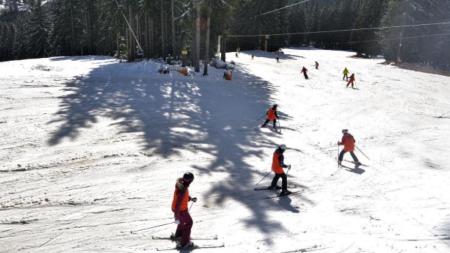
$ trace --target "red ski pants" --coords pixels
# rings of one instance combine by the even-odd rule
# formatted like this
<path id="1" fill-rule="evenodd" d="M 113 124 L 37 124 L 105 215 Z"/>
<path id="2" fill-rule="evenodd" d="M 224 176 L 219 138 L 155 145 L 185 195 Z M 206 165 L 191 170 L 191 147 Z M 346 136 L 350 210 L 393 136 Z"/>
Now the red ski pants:
<path id="1" fill-rule="evenodd" d="M 190 241 L 190 239 L 191 229 L 193 225 L 193 221 L 188 211 L 187 210 L 185 211 L 181 211 L 179 214 L 179 219 L 180 223 L 178 225 L 176 230 L 175 237 L 181 237 L 180 245 L 183 247 L 183 246 L 187 245 Z"/>

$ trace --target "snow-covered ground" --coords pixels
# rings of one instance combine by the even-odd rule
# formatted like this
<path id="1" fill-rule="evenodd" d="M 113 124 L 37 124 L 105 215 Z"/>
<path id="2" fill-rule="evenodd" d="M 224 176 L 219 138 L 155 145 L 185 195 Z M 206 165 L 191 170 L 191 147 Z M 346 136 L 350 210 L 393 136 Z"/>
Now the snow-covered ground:
<path id="1" fill-rule="evenodd" d="M 238 64 L 232 82 L 222 80 L 222 70 L 211 69 L 208 77 L 197 75 L 185 77 L 174 71 L 167 75 L 156 74 L 158 65 L 152 62 L 122 63 L 108 57 L 65 57 L 5 62 L 0 64 L 0 252 L 151 252 L 174 245 L 168 241 L 151 239 L 155 235 L 166 236 L 175 230 L 170 208 L 175 180 L 186 171 L 192 171 L 196 178 L 189 191 L 200 200 L 190 209 L 194 220 L 193 237 L 217 235 L 219 240 L 197 242 L 201 244 L 225 244 L 224 248 L 198 250 L 204 252 L 304 252 L 311 250 L 327 253 L 348 252 L 450 252 L 450 134 L 450 78 L 406 70 L 382 64 L 382 60 L 355 59 L 350 52 L 304 49 L 285 49 L 279 64 L 274 54 L 255 51 L 227 56 Z M 256 183 L 269 171 L 275 144 L 285 143 L 289 148 L 285 154 L 286 163 L 292 164 L 288 179 L 301 193 L 282 198 L 265 198 L 276 193 L 252 190 Z M 342 128 L 349 128 L 359 147 L 370 159 L 357 152 L 364 165 L 357 170 L 336 167 L 337 143 Z M 277 102 L 282 116 L 282 134 L 258 128 L 266 109 Z M 340 73 L 345 66 L 356 73 L 357 89 L 346 89 Z M 310 80 L 305 81 L 299 72 L 303 65 L 309 69 Z M 271 175 L 259 184 L 269 185 Z M 320 71 L 312 66 L 316 60 L 320 63 Z"/>

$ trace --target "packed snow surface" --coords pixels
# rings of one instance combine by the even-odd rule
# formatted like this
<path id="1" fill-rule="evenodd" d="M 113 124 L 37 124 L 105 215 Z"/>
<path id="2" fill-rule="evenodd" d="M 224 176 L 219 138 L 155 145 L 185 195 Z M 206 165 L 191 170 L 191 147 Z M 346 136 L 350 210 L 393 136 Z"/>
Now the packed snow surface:
<path id="1" fill-rule="evenodd" d="M 185 77 L 174 71 L 167 75 L 157 74 L 158 64 L 154 62 L 122 63 L 107 57 L 63 57 L 4 62 L 0 66 L 0 252 L 152 252 L 175 245 L 167 240 L 154 240 L 151 236 L 167 236 L 176 229 L 170 209 L 175 180 L 188 170 L 196 175 L 190 189 L 191 195 L 200 198 L 190 209 L 194 222 L 192 237 L 218 235 L 218 240 L 194 241 L 199 244 L 224 244 L 225 248 L 199 249 L 199 252 L 377 252 L 450 252 L 450 78 L 407 70 L 384 64 L 382 60 L 358 59 L 350 52 L 292 48 L 279 55 L 280 63 L 276 63 L 276 54 L 256 51 L 228 55 L 228 60 L 236 63 L 232 81 L 222 80 L 223 70 L 211 69 L 208 77 L 196 74 Z M 256 186 L 268 186 L 273 174 L 261 179 L 269 172 L 275 145 L 286 143 L 285 162 L 292 165 L 287 180 L 297 194 L 275 199 L 276 192 L 252 190 Z M 345 167 L 337 168 L 337 143 L 345 127 L 355 136 L 359 150 L 355 153 L 365 165 L 355 169 L 352 163 L 344 162 Z M 281 133 L 259 128 L 267 108 L 274 103 L 279 104 Z M 356 89 L 346 88 L 341 75 L 345 66 L 356 75 Z M 310 79 L 306 81 L 300 73 L 301 66 L 308 68 Z M 320 70 L 313 69 L 314 61 L 320 62 Z"/>

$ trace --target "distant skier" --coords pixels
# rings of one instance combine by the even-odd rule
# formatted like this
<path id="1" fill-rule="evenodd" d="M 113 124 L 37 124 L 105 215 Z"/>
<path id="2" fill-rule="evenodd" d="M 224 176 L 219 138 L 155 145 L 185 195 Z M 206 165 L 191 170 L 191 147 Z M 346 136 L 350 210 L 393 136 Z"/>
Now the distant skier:
<path id="1" fill-rule="evenodd" d="M 305 79 L 309 79 L 308 73 L 307 75 L 308 69 L 307 68 L 303 66 L 302 70 L 301 71 L 301 72 L 304 76 Z"/>
<path id="2" fill-rule="evenodd" d="M 254 54 L 252 54 L 251 57 L 252 61 L 254 58 Z"/>
<path id="3" fill-rule="evenodd" d="M 192 198 L 189 194 L 189 186 L 194 179 L 194 175 L 190 172 L 186 172 L 182 178 L 177 179 L 172 204 L 172 210 L 174 213 L 175 222 L 178 224 L 176 231 L 173 237 L 177 242 L 177 248 L 182 249 L 190 249 L 194 247 L 194 244 L 190 240 L 191 229 L 193 225 L 193 221 L 189 213 L 188 206 L 188 202 L 191 201 L 196 202 L 197 198 Z"/>
<path id="4" fill-rule="evenodd" d="M 283 153 L 285 152 L 286 148 L 287 147 L 283 144 L 278 146 L 273 155 L 272 164 L 272 170 L 275 174 L 270 186 L 269 185 L 268 189 L 276 189 L 277 187 L 277 183 L 280 177 L 282 178 L 282 190 L 280 194 L 281 196 L 290 194 L 291 193 L 287 188 L 287 176 L 285 173 L 283 168 L 287 168 L 291 166 L 284 164 L 284 157 Z"/>
<path id="5" fill-rule="evenodd" d="M 280 63 L 279 58 L 277 55 L 276 59 L 277 63 Z"/>
<path id="6" fill-rule="evenodd" d="M 225 69 L 224 71 L 223 78 L 228 81 L 232 80 L 232 70 L 229 69 Z"/>
<path id="7" fill-rule="evenodd" d="M 350 133 L 349 134 L 347 129 L 344 129 L 342 130 L 343 136 L 340 142 L 338 142 L 338 145 L 344 145 L 344 149 L 340 152 L 338 159 L 338 164 L 341 165 L 343 158 L 343 157 L 346 152 L 350 152 L 351 155 L 356 165 L 361 165 L 361 164 L 358 159 L 354 153 L 355 146 L 355 142 L 356 142 L 353 136 Z"/>
<path id="8" fill-rule="evenodd" d="M 318 70 L 319 68 L 319 64 L 316 60 L 315 62 L 315 69 Z"/>
<path id="9" fill-rule="evenodd" d="M 273 123 L 273 128 L 276 129 L 277 129 L 276 124 L 278 118 L 279 118 L 277 113 L 277 109 L 278 105 L 276 104 L 275 103 L 272 107 L 267 110 L 266 115 L 266 120 L 261 127 L 265 127 L 271 120 Z"/>
<path id="10" fill-rule="evenodd" d="M 346 66 L 343 71 L 343 80 L 348 81 L 348 77 L 349 71 Z"/>
<path id="11" fill-rule="evenodd" d="M 350 76 L 346 87 L 348 88 L 351 83 L 351 86 L 354 90 L 355 75 L 356 74 L 352 73 L 351 76 Z"/>

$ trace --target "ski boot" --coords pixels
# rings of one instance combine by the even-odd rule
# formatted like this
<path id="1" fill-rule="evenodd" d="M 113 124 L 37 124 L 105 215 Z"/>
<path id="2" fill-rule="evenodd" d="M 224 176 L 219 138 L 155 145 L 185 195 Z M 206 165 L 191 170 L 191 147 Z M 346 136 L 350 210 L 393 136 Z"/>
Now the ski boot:
<path id="1" fill-rule="evenodd" d="M 185 245 L 180 245 L 182 244 L 178 242 L 176 247 L 178 251 L 179 250 L 191 250 L 195 248 L 195 247 L 194 243 L 190 242 Z"/>
<path id="2" fill-rule="evenodd" d="M 179 242 L 181 240 L 181 236 L 176 236 L 173 232 L 170 236 L 170 239 L 175 242 Z"/>
<path id="3" fill-rule="evenodd" d="M 283 190 L 280 194 L 280 196 L 286 196 L 292 193 L 291 191 L 287 190 Z"/>

